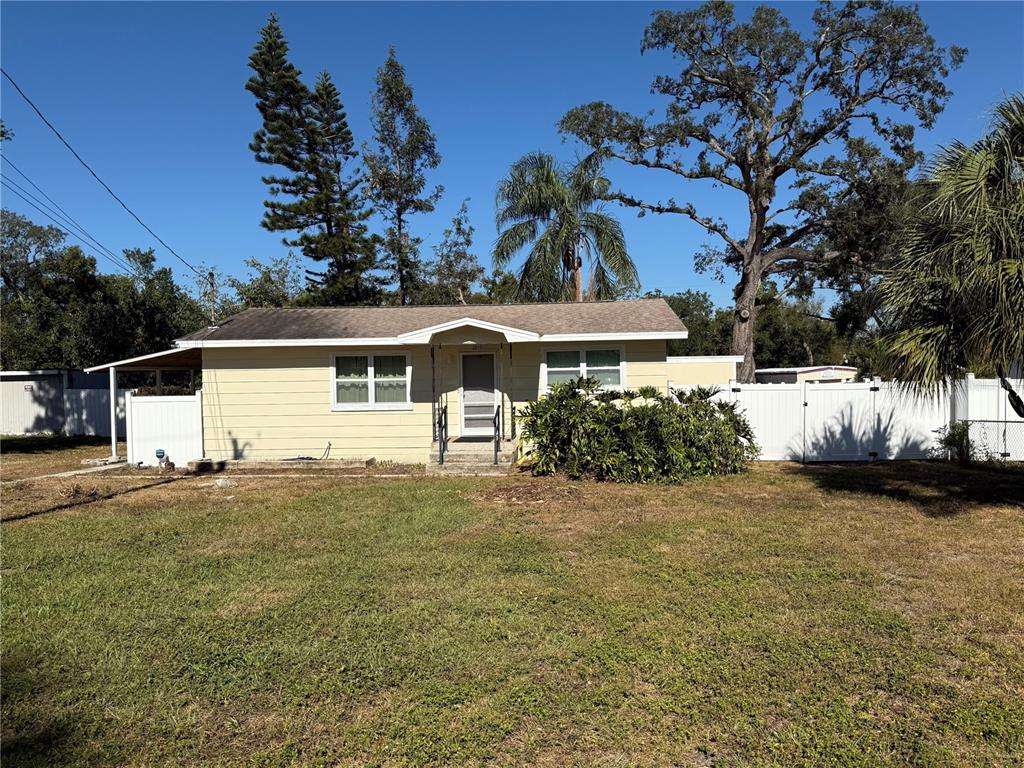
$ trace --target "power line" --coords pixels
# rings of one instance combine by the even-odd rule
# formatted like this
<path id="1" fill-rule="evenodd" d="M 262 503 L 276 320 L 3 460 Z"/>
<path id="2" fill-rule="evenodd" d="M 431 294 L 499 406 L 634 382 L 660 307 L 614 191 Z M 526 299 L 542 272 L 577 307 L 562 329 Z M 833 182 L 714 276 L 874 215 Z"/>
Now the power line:
<path id="1" fill-rule="evenodd" d="M 11 166 L 19 175 L 51 204 L 65 219 L 87 235 L 99 247 L 116 258 L 117 254 L 110 249 L 104 246 L 94 237 L 58 203 L 52 198 L 10 159 L 8 156 L 4 155 L 2 159 L 4 163 Z M 13 183 L 13 180 L 8 179 Z"/>
<path id="2" fill-rule="evenodd" d="M 68 214 L 55 202 L 34 184 L 41 194 L 49 200 L 60 212 L 49 206 L 7 175 L 2 175 L 0 178 L 4 178 L 8 184 L 12 186 L 57 218 L 62 225 L 84 235 L 89 240 L 98 248 L 113 259 L 119 258 L 116 253 L 104 245 L 87 230 Z M 4 163 L 9 163 L 6 157 Z M 25 177 L 31 185 L 31 180 Z"/>
<path id="3" fill-rule="evenodd" d="M 66 235 L 73 237 L 83 243 L 86 248 L 103 257 L 125 272 L 134 277 L 140 277 L 140 275 L 118 258 L 98 249 L 77 233 L 69 230 L 63 222 L 57 219 L 12 186 L 10 179 L 6 178 L 0 178 L 0 183 L 10 192 L 14 194 L 49 220 L 53 226 Z"/>
<path id="4" fill-rule="evenodd" d="M 112 190 L 85 161 L 50 121 L 45 117 L 41 111 L 24 92 L 5 69 L 0 68 L 0 72 L 5 76 L 19 94 L 33 110 L 75 157 L 119 204 L 151 235 L 173 255 L 197 275 L 202 276 L 201 271 L 192 265 L 174 250 L 147 225 L 143 222 L 139 216 L 119 197 Z"/>
<path id="5" fill-rule="evenodd" d="M 0 183 L 6 188 L 51 221 L 55 227 L 66 234 L 75 238 L 80 241 L 88 248 L 99 255 L 104 257 L 131 276 L 140 277 L 133 270 L 121 261 L 103 252 L 98 250 L 82 237 L 75 233 L 68 230 L 56 219 L 15 189 L 7 178 L 0 178 Z"/>

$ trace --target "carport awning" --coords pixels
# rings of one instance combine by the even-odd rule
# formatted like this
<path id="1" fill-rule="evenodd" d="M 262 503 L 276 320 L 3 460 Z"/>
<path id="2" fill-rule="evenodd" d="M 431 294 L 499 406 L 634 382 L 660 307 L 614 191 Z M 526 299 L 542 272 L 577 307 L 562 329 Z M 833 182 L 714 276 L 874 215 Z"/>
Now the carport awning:
<path id="1" fill-rule="evenodd" d="M 85 369 L 86 373 L 106 370 L 113 368 L 120 370 L 189 369 L 202 369 L 202 353 L 200 349 L 192 348 L 176 348 L 169 350 L 111 362 Z"/>

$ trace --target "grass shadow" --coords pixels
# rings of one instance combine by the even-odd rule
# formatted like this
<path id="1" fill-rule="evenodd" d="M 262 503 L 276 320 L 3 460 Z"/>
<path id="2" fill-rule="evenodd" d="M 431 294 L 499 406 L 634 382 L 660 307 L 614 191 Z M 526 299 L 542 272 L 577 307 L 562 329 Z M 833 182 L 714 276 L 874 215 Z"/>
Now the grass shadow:
<path id="1" fill-rule="evenodd" d="M 32 518 L 73 508 L 111 499 L 133 493 L 186 479 L 191 476 L 181 475 L 157 480 L 153 482 L 121 489 L 103 494 L 89 495 L 43 509 L 30 511 L 15 515 L 0 518 L 0 525 L 21 520 Z"/>
<path id="2" fill-rule="evenodd" d="M 888 461 L 866 464 L 862 463 L 794 465 L 786 471 L 811 479 L 821 490 L 857 494 L 869 497 L 880 497 L 911 504 L 928 516 L 940 517 L 958 514 L 983 505 L 1016 505 L 1024 508 L 1024 466 L 989 467 L 981 466 L 963 467 L 943 461 Z"/>
<path id="3" fill-rule="evenodd" d="M 0 440 L 0 454 L 32 454 L 43 453 L 71 448 L 110 445 L 110 437 L 92 436 L 73 437 L 64 435 L 47 435 L 3 436 Z"/>
<path id="4" fill-rule="evenodd" d="M 2 666 L 4 709 L 2 736 L 0 744 L 4 765 L 18 766 L 67 764 L 72 756 L 71 725 L 56 713 L 49 703 L 48 691 L 53 687 L 47 680 L 39 678 L 46 665 L 35 663 L 22 652 L 4 653 Z"/>

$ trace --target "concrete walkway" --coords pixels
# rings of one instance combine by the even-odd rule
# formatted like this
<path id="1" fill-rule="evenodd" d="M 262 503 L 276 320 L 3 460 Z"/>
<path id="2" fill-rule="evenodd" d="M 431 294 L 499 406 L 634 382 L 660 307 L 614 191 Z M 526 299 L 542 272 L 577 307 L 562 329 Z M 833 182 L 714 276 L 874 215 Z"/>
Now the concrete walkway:
<path id="1" fill-rule="evenodd" d="M 119 467 L 125 466 L 124 460 L 119 462 L 80 469 L 71 470 L 5 481 L 1 485 L 7 485 L 15 483 L 54 478 L 69 477 L 99 473 Z"/>

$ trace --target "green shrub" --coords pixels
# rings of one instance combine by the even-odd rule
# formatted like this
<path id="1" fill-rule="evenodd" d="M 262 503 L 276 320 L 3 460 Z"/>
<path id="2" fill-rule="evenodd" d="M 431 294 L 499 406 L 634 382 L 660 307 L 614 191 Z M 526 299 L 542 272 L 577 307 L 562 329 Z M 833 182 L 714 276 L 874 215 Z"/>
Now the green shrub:
<path id="1" fill-rule="evenodd" d="M 750 426 L 732 404 L 712 401 L 716 390 L 705 388 L 681 394 L 677 402 L 648 387 L 639 392 L 599 391 L 599 381 L 579 378 L 552 386 L 548 393 L 525 407 L 520 418 L 523 438 L 534 474 L 547 475 L 562 471 L 574 478 L 586 476 L 619 482 L 678 482 L 691 477 L 739 473 L 758 453 Z"/>
<path id="2" fill-rule="evenodd" d="M 980 444 L 970 437 L 970 422 L 965 420 L 954 420 L 947 425 L 936 430 L 938 447 L 940 451 L 947 452 L 950 459 L 955 460 L 963 466 L 982 464 L 995 467 L 1006 463 L 1000 455 L 992 452 L 986 444 L 987 438 L 985 425 L 980 425 L 979 432 L 981 439 Z"/>
<path id="3" fill-rule="evenodd" d="M 976 459 L 973 443 L 969 435 L 969 423 L 965 421 L 953 421 L 948 425 L 936 430 L 939 447 L 948 451 L 951 457 L 963 465 L 969 464 Z"/>

